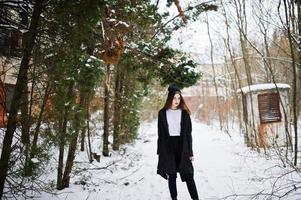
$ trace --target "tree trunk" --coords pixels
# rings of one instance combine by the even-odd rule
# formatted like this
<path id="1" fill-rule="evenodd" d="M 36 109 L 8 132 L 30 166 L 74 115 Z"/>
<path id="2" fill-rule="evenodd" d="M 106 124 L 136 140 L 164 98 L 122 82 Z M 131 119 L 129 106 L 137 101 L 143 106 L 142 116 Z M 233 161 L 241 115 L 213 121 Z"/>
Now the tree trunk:
<path id="1" fill-rule="evenodd" d="M 63 178 L 63 165 L 64 153 L 64 149 L 66 141 L 66 137 L 68 118 L 68 112 L 70 108 L 70 107 L 69 103 L 67 106 L 65 103 L 65 106 L 63 116 L 61 122 L 58 124 L 60 124 L 59 131 L 59 155 L 58 164 L 57 185 L 57 189 L 59 190 L 64 189 Z M 65 102 L 69 100 L 67 99 L 70 99 L 73 93 L 72 91 L 73 91 L 74 82 L 72 81 L 69 86 L 68 89 L 67 97 L 65 101 Z"/>
<path id="2" fill-rule="evenodd" d="M 44 95 L 42 103 L 39 114 L 36 127 L 35 128 L 33 139 L 31 147 L 31 156 L 29 157 L 33 158 L 35 156 L 35 152 L 37 148 L 37 143 L 40 130 L 41 125 L 43 118 L 44 113 L 47 101 L 51 90 L 50 91 L 49 81 L 47 81 L 47 85 L 46 86 Z"/>
<path id="3" fill-rule="evenodd" d="M 301 4 L 300 0 L 299 1 L 295 1 L 297 2 L 297 6 L 298 24 L 298 44 L 298 59 L 300 64 L 301 62 Z M 294 117 L 296 117 L 294 126 L 295 136 L 296 140 L 298 136 L 297 129 L 298 131 L 298 121 L 300 109 L 300 104 L 298 107 L 297 102 L 300 102 L 300 95 L 298 95 L 298 97 L 296 93 L 296 99 L 294 101 L 297 108 L 295 110 Z M 298 141 L 296 141 L 295 146 L 295 157 L 294 164 L 297 165 L 297 159 L 298 153 L 297 155 L 298 147 Z M 296 85 L 294 86 L 297 90 L 297 73 L 296 75 L 295 73 L 294 78 L 296 81 Z M 299 64 L 299 77 L 301 77 L 301 68 Z M 301 82 L 299 79 L 299 94 L 300 94 Z"/>
<path id="4" fill-rule="evenodd" d="M 24 176 L 30 176 L 31 172 L 30 167 L 30 157 L 29 153 L 30 145 L 30 132 L 29 134 L 30 128 L 29 111 L 28 106 L 29 108 L 28 91 L 28 76 L 24 77 L 24 85 L 26 85 L 26 87 L 24 87 L 24 90 L 22 95 L 20 104 L 21 110 L 21 141 L 23 145 L 24 143 L 24 151 L 22 152 L 25 157 L 24 168 Z"/>
<path id="5" fill-rule="evenodd" d="M 59 139 L 60 137 L 59 144 L 59 154 L 58 161 L 57 178 L 57 184 L 56 188 L 59 190 L 63 189 L 62 179 L 63 173 L 63 165 L 64 153 L 65 139 L 67 124 L 67 115 L 66 108 L 64 114 L 59 124 Z"/>
<path id="6" fill-rule="evenodd" d="M 103 131 L 103 155 L 105 156 L 109 156 L 108 142 L 109 132 L 109 96 L 110 78 L 110 64 L 107 64 L 107 68 L 105 80 L 104 89 L 104 111 L 103 118 L 104 122 Z"/>
<path id="7" fill-rule="evenodd" d="M 20 102 L 21 110 L 21 141 L 23 145 L 24 143 L 24 151 L 23 153 L 25 157 L 24 170 L 24 176 L 30 176 L 31 174 L 30 154 L 29 156 L 30 148 L 30 116 L 29 112 L 28 87 L 28 76 L 24 77 L 24 85 L 26 85 L 26 87 L 24 89 L 21 99 L 21 104 Z"/>
<path id="8" fill-rule="evenodd" d="M 78 111 L 75 115 L 73 122 L 73 129 L 75 130 L 71 137 L 71 141 L 69 145 L 68 153 L 67 157 L 66 164 L 62 181 L 62 184 L 63 188 L 69 187 L 70 180 L 70 176 L 72 169 L 75 157 L 75 155 L 77 144 L 78 136 L 81 129 L 82 121 L 81 116 L 81 112 Z M 84 108 L 86 97 L 83 91 L 80 95 L 80 100 L 78 110 L 84 110 Z"/>
<path id="9" fill-rule="evenodd" d="M 37 0 L 34 6 L 33 13 L 31 19 L 29 30 L 27 34 L 25 34 L 22 40 L 24 43 L 23 55 L 18 75 L 15 89 L 10 110 L 10 114 L 8 118 L 7 127 L 4 137 L 3 141 L 3 145 L 0 162 L 0 200 L 3 195 L 4 185 L 7 175 L 9 159 L 11 154 L 11 146 L 13 137 L 16 127 L 16 119 L 18 111 L 20 107 L 20 100 L 22 96 L 24 90 L 27 84 L 22 80 L 27 77 L 29 67 L 29 63 L 31 55 L 35 42 L 40 15 L 42 12 L 42 8 L 43 0 Z"/>
<path id="10" fill-rule="evenodd" d="M 85 124 L 82 128 L 81 133 L 81 146 L 80 151 L 84 151 L 85 149 L 85 142 L 86 128 L 86 122 Z"/>
<path id="11" fill-rule="evenodd" d="M 71 172 L 73 164 L 74 158 L 75 158 L 75 154 L 78 136 L 78 135 L 79 134 L 73 133 L 77 135 L 75 135 L 73 136 L 69 145 L 68 153 L 66 163 L 65 169 L 62 180 L 62 188 L 64 188 L 69 187 L 70 177 Z"/>
<path id="12" fill-rule="evenodd" d="M 24 143 L 24 151 L 23 153 L 25 157 L 24 170 L 24 176 L 29 176 L 31 175 L 30 164 L 30 157 L 29 153 L 30 147 L 30 121 L 29 104 L 28 93 L 29 95 L 28 86 L 28 74 L 26 73 L 23 80 L 25 87 L 22 95 L 20 104 L 21 110 L 21 141 L 23 145 Z M 26 7 L 24 11 L 21 14 L 21 25 L 25 27 L 28 27 L 28 15 L 29 14 L 25 13 L 29 11 Z M 22 48 L 25 48 L 24 44 Z"/>
<path id="13" fill-rule="evenodd" d="M 85 114 L 84 116 L 85 122 L 82 124 L 84 124 L 81 131 L 81 149 L 79 150 L 84 151 L 85 147 L 85 142 L 86 132 L 88 128 L 87 125 L 88 127 L 89 116 L 90 118 L 89 113 L 89 107 L 90 99 L 85 99 L 85 103 L 83 105 L 83 109 Z"/>
<path id="14" fill-rule="evenodd" d="M 292 87 L 293 97 L 293 122 L 295 137 L 295 147 L 294 163 L 295 167 L 297 165 L 298 147 L 298 133 L 297 129 L 298 127 L 297 122 L 298 118 L 297 113 L 297 78 L 296 63 L 296 59 L 294 53 L 294 47 L 292 39 L 291 28 L 290 23 L 291 23 L 289 18 L 287 5 L 287 1 L 285 0 L 284 1 L 285 13 L 286 19 L 286 23 L 288 34 L 289 43 L 290 47 L 292 62 L 293 79 L 292 81 L 293 89 Z M 298 3 L 298 17 L 299 15 L 299 4 L 301 3 Z"/>
<path id="15" fill-rule="evenodd" d="M 124 75 L 123 69 L 124 71 L 124 66 L 121 64 L 120 63 L 117 67 L 117 71 L 115 85 L 115 90 L 114 109 L 114 120 L 113 139 L 113 150 L 119 150 L 120 142 L 120 132 L 121 128 L 120 123 L 121 103 L 122 87 L 123 73 Z"/>
<path id="16" fill-rule="evenodd" d="M 210 55 L 211 63 L 213 74 L 213 80 L 215 91 L 216 99 L 216 103 L 215 108 L 218 114 L 220 129 L 221 130 L 223 129 L 222 114 L 221 115 L 220 105 L 218 89 L 218 86 L 216 82 L 216 73 L 214 61 L 213 56 L 213 46 L 211 37 L 210 32 L 209 22 L 208 19 L 208 14 L 206 20 L 207 28 L 207 32 L 210 44 Z"/>
<path id="17" fill-rule="evenodd" d="M 25 146 L 25 154 L 26 158 L 25 163 L 25 168 L 24 172 L 26 177 L 32 176 L 33 168 L 33 164 L 31 160 L 31 147 L 32 149 L 30 142 L 30 128 L 32 125 L 32 110 L 34 99 L 34 95 L 35 77 L 35 71 L 36 65 L 34 65 L 32 77 L 32 82 L 30 92 L 30 102 L 28 103 L 26 103 L 28 109 L 27 114 L 26 122 L 25 127 L 22 125 L 22 129 L 24 128 L 24 133 L 25 131 L 28 135 L 28 142 Z M 25 96 L 28 101 L 27 95 L 24 95 L 24 99 L 25 98 Z"/>
<path id="18" fill-rule="evenodd" d="M 90 163 L 92 163 L 93 160 L 92 155 L 91 141 L 90 138 L 90 128 L 89 124 L 90 120 L 89 104 L 91 103 L 87 102 L 86 111 L 86 120 L 87 132 L 88 142 L 89 158 Z"/>
<path id="19" fill-rule="evenodd" d="M 259 3 L 258 6 L 259 13 L 260 13 L 257 18 L 259 23 L 258 24 L 259 29 L 262 34 L 263 38 L 264 50 L 262 50 L 264 57 L 263 56 L 265 74 L 265 81 L 268 83 L 272 82 L 272 79 L 269 68 L 270 69 L 272 68 L 272 64 L 271 59 L 265 59 L 271 57 L 270 50 L 270 45 L 268 41 L 268 24 L 270 20 L 271 22 L 271 18 L 266 17 L 265 13 L 262 12 L 268 12 L 270 11 L 266 10 L 263 8 L 261 3 Z"/>
<path id="20" fill-rule="evenodd" d="M 37 120 L 35 130 L 33 134 L 33 138 L 32 143 L 30 149 L 30 153 L 28 162 L 30 163 L 29 166 L 28 172 L 28 176 L 31 176 L 33 171 L 33 167 L 31 164 L 31 159 L 34 158 L 37 150 L 37 146 L 40 129 L 43 117 L 46 104 L 50 92 L 49 89 L 49 82 L 47 82 L 47 85 L 45 89 L 45 92 L 42 103 L 41 108 L 38 119 Z"/>
<path id="21" fill-rule="evenodd" d="M 27 152 L 28 146 L 28 145 L 30 142 L 30 137 L 29 132 L 30 128 L 29 119 L 29 114 L 28 107 L 29 109 L 28 92 L 28 75 L 27 72 L 24 76 L 22 81 L 25 82 L 22 84 L 26 85 L 26 86 L 22 95 L 20 104 L 21 108 L 21 141 L 22 143 L 27 145 L 25 149 L 27 149 L 25 151 Z M 27 15 L 28 10 L 27 7 L 25 7 L 23 12 L 21 12 L 21 25 L 25 27 L 28 27 L 28 13 Z M 22 48 L 26 48 L 25 45 L 27 43 L 24 43 Z M 25 166 L 27 165 L 27 161 L 26 159 Z M 26 153 L 26 158 L 27 156 L 27 154 Z"/>

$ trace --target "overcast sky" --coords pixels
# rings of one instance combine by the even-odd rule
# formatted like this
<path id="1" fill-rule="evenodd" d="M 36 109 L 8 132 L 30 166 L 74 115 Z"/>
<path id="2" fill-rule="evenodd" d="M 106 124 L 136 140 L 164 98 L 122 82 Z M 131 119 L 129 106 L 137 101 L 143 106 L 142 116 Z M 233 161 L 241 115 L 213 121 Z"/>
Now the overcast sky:
<path id="1" fill-rule="evenodd" d="M 193 54 L 197 58 L 197 62 L 202 63 L 211 63 L 210 54 L 210 43 L 207 31 L 206 19 L 208 18 L 210 29 L 210 33 L 213 45 L 214 63 L 219 63 L 223 62 L 225 53 L 223 40 L 226 36 L 226 30 L 222 13 L 222 8 L 220 7 L 217 12 L 213 11 L 205 12 L 200 15 L 199 20 L 195 22 L 189 21 L 187 25 L 181 28 L 175 32 L 169 44 L 171 46 Z M 252 41 L 256 41 L 256 43 L 262 43 L 262 36 L 259 32 L 258 21 L 257 17 L 262 13 L 269 16 L 260 16 L 269 22 L 269 34 L 271 35 L 273 30 L 279 25 L 279 17 L 277 11 L 277 2 L 272 0 L 266 0 L 259 4 L 254 1 L 246 1 L 248 36 Z M 231 1 L 223 1 L 227 4 L 226 6 L 230 28 L 231 41 L 232 47 L 239 49 L 239 34 L 236 27 L 236 17 L 234 5 Z M 171 18 L 179 13 L 174 3 L 171 7 L 167 8 L 165 0 L 160 0 L 160 10 L 165 11 L 168 9 L 171 13 Z M 208 2 L 208 0 L 180 0 L 180 4 L 184 10 L 189 4 L 199 4 L 203 2 Z M 214 4 L 220 5 L 220 0 L 216 0 Z M 258 7 L 258 5 L 262 5 L 264 7 Z"/>

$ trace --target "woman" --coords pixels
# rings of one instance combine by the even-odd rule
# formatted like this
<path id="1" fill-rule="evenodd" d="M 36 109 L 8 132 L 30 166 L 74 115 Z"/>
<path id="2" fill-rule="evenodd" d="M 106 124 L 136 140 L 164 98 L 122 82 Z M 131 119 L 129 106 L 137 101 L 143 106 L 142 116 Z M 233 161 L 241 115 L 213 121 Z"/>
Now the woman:
<path id="1" fill-rule="evenodd" d="M 175 84 L 168 87 L 168 96 L 164 106 L 159 112 L 158 117 L 158 144 L 157 153 L 159 157 L 157 172 L 159 175 L 168 180 L 169 189 L 172 200 L 177 200 L 177 189 L 176 184 L 177 172 L 180 172 L 181 180 L 186 182 L 190 195 L 193 200 L 198 200 L 198 196 L 193 174 L 194 171 L 192 163 L 193 159 L 192 142 L 192 128 L 190 116 L 190 112 L 182 96 L 179 88 Z"/>

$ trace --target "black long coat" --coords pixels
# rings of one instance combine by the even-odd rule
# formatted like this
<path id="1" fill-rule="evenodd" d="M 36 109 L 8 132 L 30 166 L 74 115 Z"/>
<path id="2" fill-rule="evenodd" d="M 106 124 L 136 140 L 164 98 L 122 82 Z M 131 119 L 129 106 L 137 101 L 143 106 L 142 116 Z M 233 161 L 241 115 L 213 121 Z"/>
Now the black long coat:
<path id="1" fill-rule="evenodd" d="M 157 173 L 163 177 L 163 178 L 167 179 L 167 174 L 176 174 L 177 171 L 176 166 L 175 157 L 171 152 L 171 148 L 169 138 L 169 133 L 167 120 L 166 113 L 166 109 L 161 109 L 158 114 L 158 137 L 157 152 L 159 159 L 157 169 Z M 192 128 L 190 116 L 186 110 L 182 110 L 181 119 L 181 130 L 180 134 L 181 140 L 181 159 L 179 167 L 179 171 L 181 176 L 182 181 L 193 178 L 193 173 L 194 171 L 192 163 L 188 157 L 193 156 L 192 143 L 192 134 L 191 136 Z"/>

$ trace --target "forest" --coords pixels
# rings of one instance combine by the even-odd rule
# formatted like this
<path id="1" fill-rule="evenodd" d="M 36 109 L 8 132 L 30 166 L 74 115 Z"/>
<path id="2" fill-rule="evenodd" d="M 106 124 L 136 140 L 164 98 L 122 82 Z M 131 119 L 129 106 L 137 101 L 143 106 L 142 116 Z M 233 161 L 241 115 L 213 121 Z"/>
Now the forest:
<path id="1" fill-rule="evenodd" d="M 269 159 L 274 159 L 280 162 L 279 166 L 287 171 L 280 171 L 275 182 L 285 177 L 285 183 L 275 190 L 242 194 L 232 194 L 215 199 L 300 199 L 301 180 L 300 175 L 300 144 L 301 54 L 301 2 L 297 0 L 188 0 L 77 0 L 73 1 L 61 0 L 0 0 L 0 7 L 0 147 L 1 151 L 0 166 L 0 199 L 43 199 L 40 194 L 45 193 L 52 194 L 59 193 L 73 187 L 75 174 L 80 174 L 77 164 L 84 161 L 89 167 L 115 156 L 125 157 L 128 147 L 141 139 L 139 131 L 144 127 L 143 123 L 156 123 L 158 111 L 164 103 L 167 85 L 176 84 L 182 89 L 192 113 L 192 117 L 200 123 L 217 128 L 226 138 L 236 138 L 232 127 L 236 127 L 247 149 Z M 118 164 L 113 162 L 103 167 L 97 165 L 96 169 L 107 169 Z M 278 132 L 269 142 L 269 132 Z M 44 179 L 51 172 L 54 177 Z M 136 199 L 130 196 L 118 199 Z M 156 127 L 152 130 L 156 135 Z"/>

